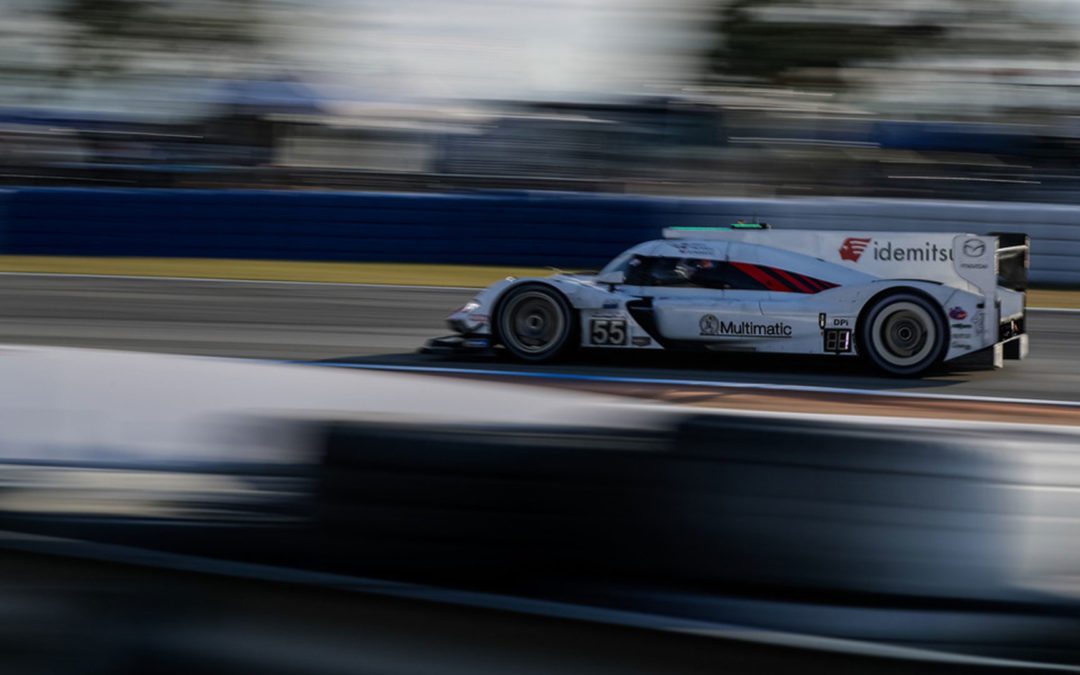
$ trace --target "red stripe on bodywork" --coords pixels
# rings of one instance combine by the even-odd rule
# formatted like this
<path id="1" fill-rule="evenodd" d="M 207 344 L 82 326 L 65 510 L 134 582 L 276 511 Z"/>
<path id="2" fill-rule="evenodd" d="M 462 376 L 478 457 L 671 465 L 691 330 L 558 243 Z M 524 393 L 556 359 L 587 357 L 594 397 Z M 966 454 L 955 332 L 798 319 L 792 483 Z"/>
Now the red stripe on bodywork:
<path id="1" fill-rule="evenodd" d="M 760 283 L 768 290 L 782 292 L 798 292 L 812 294 L 838 287 L 837 284 L 794 272 L 790 272 L 776 268 L 747 263 L 731 262 L 732 265 Z"/>
<path id="2" fill-rule="evenodd" d="M 746 263 L 733 262 L 732 265 L 765 286 L 768 290 L 784 292 L 789 292 L 793 290 L 785 286 L 778 280 L 757 266 Z"/>
<path id="3" fill-rule="evenodd" d="M 827 290 L 838 287 L 838 284 L 833 283 L 826 281 L 814 278 L 810 278 L 821 287 L 821 290 Z"/>
<path id="4" fill-rule="evenodd" d="M 770 268 L 770 270 L 778 274 L 794 286 L 800 291 L 804 293 L 812 293 L 816 292 L 811 285 L 806 284 L 804 279 L 800 280 L 797 276 L 777 268 Z"/>
<path id="5" fill-rule="evenodd" d="M 813 288 L 815 293 L 831 288 L 833 285 L 828 282 L 815 278 L 804 275 L 796 275 Z"/>

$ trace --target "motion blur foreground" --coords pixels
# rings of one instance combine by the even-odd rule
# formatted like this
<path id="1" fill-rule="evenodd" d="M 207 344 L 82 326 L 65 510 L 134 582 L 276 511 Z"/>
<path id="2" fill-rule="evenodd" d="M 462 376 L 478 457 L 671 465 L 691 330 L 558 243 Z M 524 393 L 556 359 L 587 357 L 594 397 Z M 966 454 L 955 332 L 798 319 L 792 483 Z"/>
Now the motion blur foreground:
<path id="1" fill-rule="evenodd" d="M 1080 670 L 1080 457 L 1080 315 L 1074 290 L 1080 279 L 1076 95 L 1080 5 L 1056 0 L 897 0 L 886 7 L 863 0 L 460 0 L 5 0 L 0 3 L 0 554 L 0 671 L 6 674 L 73 673 L 961 673 Z M 441 329 L 445 313 L 514 267 L 588 269 L 667 227 L 722 226 L 746 218 L 789 229 L 1030 234 L 1032 358 L 1002 373 L 945 372 L 912 382 L 879 378 L 855 366 L 746 358 L 623 359 L 518 369 L 495 361 L 432 359 L 412 352 Z"/>

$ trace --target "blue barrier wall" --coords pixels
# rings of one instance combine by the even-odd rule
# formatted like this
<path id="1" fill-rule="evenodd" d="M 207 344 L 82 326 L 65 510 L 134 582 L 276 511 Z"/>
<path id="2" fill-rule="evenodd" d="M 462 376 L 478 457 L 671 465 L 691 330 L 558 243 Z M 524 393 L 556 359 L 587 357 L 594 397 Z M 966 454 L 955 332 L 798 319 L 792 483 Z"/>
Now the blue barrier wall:
<path id="1" fill-rule="evenodd" d="M 764 220 L 782 228 L 972 232 L 1023 231 L 1032 236 L 1032 280 L 1040 283 L 1080 284 L 1080 208 L 1069 206 L 995 203 L 821 198 L 779 200 L 757 199 L 689 199 L 558 193 L 405 194 L 163 190 L 19 189 L 0 193 L 0 254 L 38 255 L 148 256 L 512 265 L 587 268 L 599 266 L 630 245 L 658 236 L 664 226 L 726 225 L 740 218 Z"/>
<path id="2" fill-rule="evenodd" d="M 602 263 L 630 244 L 657 236 L 663 225 L 700 219 L 696 205 L 672 200 L 600 196 L 520 194 L 430 195 L 231 191 L 28 189 L 9 194 L 3 248 L 6 254 L 194 257 L 448 263 L 544 266 L 590 266 Z"/>

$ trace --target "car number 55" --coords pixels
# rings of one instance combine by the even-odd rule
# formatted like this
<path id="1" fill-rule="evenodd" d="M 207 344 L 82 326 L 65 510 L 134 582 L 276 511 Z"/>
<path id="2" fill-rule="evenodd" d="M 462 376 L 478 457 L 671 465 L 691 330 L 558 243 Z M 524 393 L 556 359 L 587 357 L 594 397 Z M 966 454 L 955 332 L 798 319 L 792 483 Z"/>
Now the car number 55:
<path id="1" fill-rule="evenodd" d="M 594 345 L 613 346 L 625 346 L 627 343 L 627 328 L 625 319 L 592 319 L 590 323 L 590 344 Z"/>

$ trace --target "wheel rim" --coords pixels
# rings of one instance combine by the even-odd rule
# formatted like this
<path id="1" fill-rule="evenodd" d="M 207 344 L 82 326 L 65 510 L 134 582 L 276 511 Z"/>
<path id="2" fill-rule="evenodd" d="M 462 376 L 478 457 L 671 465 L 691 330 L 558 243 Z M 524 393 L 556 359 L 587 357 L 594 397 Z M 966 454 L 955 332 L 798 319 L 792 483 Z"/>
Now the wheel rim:
<path id="1" fill-rule="evenodd" d="M 566 322 L 563 311 L 553 299 L 546 294 L 539 292 L 526 292 L 512 298 L 503 311 L 502 330 L 503 339 L 510 346 L 524 353 L 531 354 L 540 354 L 557 347 L 563 338 Z"/>
<path id="2" fill-rule="evenodd" d="M 932 355 L 937 343 L 937 329 L 933 318 L 927 309 L 915 303 L 909 302 L 899 302 L 886 307 L 875 316 L 871 329 L 871 335 L 876 352 L 892 365 L 901 367 L 919 364 Z"/>

